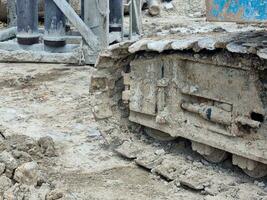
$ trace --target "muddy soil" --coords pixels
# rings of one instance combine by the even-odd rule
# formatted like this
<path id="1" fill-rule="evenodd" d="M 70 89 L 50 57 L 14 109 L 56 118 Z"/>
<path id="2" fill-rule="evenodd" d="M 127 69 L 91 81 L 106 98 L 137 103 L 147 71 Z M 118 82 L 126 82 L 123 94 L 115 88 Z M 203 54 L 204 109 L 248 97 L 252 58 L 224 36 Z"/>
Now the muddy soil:
<path id="1" fill-rule="evenodd" d="M 24 135 L 38 141 L 41 137 L 48 136 L 52 138 L 55 144 L 57 156 L 53 157 L 47 157 L 36 160 L 43 174 L 45 174 L 47 184 L 52 188 L 63 191 L 64 199 L 153 199 L 178 199 L 198 197 L 199 195 L 189 191 L 177 192 L 177 188 L 156 176 L 138 167 L 131 162 L 123 159 L 113 152 L 109 146 L 105 145 L 105 141 L 99 131 L 99 125 L 94 119 L 92 111 L 92 106 L 91 97 L 88 92 L 90 80 L 90 75 L 95 69 L 87 67 L 68 66 L 60 65 L 28 64 L 0 64 L 0 71 L 1 88 L 0 95 L 0 123 L 5 137 L 14 138 L 20 135 Z"/>
<path id="2" fill-rule="evenodd" d="M 187 186 L 168 180 L 137 166 L 133 161 L 124 159 L 114 152 L 112 146 L 107 145 L 105 138 L 101 134 L 100 130 L 104 128 L 102 124 L 96 121 L 93 115 L 92 108 L 94 99 L 88 92 L 90 80 L 90 75 L 95 69 L 85 66 L 50 65 L 44 64 L 0 64 L 0 78 L 1 82 L 0 99 L 0 119 L 1 129 L 5 138 L 16 138 L 23 135 L 37 141 L 43 137 L 51 137 L 54 143 L 56 155 L 34 158 L 45 177 L 45 181 L 42 192 L 46 192 L 47 199 L 57 197 L 63 199 L 86 199 L 90 200 L 131 199 L 266 199 L 265 184 L 264 180 L 256 181 L 250 179 L 226 161 L 223 165 L 215 166 L 204 161 L 184 145 L 181 146 L 176 158 L 179 161 L 183 160 L 181 167 L 187 167 L 196 173 L 202 172 L 214 179 L 220 180 L 220 184 L 215 184 L 216 188 L 211 188 L 209 192 L 201 190 L 195 190 Z M 152 145 L 154 150 L 160 153 L 157 149 L 167 148 L 166 143 L 159 143 L 146 136 L 140 137 L 140 132 L 135 136 L 148 145 Z M 40 195 L 37 199 L 43 199 Z M 110 127 L 116 126 L 111 123 Z M 17 181 L 13 180 L 18 187 Z"/>
<path id="3" fill-rule="evenodd" d="M 170 144 L 158 142 L 147 136 L 139 128 L 125 134 L 125 127 L 120 126 L 121 122 L 112 120 L 96 121 L 94 114 L 94 107 L 98 100 L 94 95 L 89 93 L 90 83 L 90 78 L 95 69 L 87 66 L 35 64 L 20 64 L 1 63 L 0 68 L 0 138 L 10 147 L 5 151 L 10 152 L 19 164 L 11 170 L 24 169 L 20 166 L 26 164 L 30 169 L 37 165 L 28 162 L 38 163 L 38 183 L 30 186 L 24 184 L 27 177 L 21 178 L 20 174 L 8 174 L 6 168 L 2 173 L 0 168 L 0 180 L 5 180 L 5 184 L 1 185 L 4 181 L 0 182 L 0 189 L 5 187 L 3 193 L 0 192 L 0 200 L 5 194 L 5 199 L 61 199 L 102 200 L 177 199 L 196 200 L 200 199 L 210 200 L 239 199 L 244 200 L 253 199 L 258 200 L 267 199 L 267 183 L 265 179 L 255 181 L 244 174 L 228 160 L 220 165 L 214 165 L 206 162 L 202 157 L 191 151 L 187 141 L 176 141 Z M 160 16 L 152 18 L 144 11 L 144 34 L 149 35 L 158 34 L 162 35 L 180 32 L 204 32 L 211 29 L 216 29 L 223 31 L 219 23 L 212 23 L 200 30 L 199 27 L 207 23 L 203 17 L 202 4 L 195 6 L 196 2 L 190 0 L 191 4 L 181 4 L 183 1 L 175 1 L 174 10 L 162 11 Z M 116 130 L 113 136 L 122 139 L 129 140 L 148 152 L 144 155 L 165 155 L 162 167 L 151 172 L 139 166 L 132 160 L 121 157 L 115 150 L 117 146 L 109 143 L 104 130 Z M 177 182 L 173 177 L 168 177 L 169 173 L 174 174 L 173 165 L 183 171 L 191 172 L 191 177 L 202 179 L 205 174 L 205 180 L 200 182 L 195 180 L 190 182 L 190 177 L 186 177 L 182 182 Z M 52 138 L 55 154 L 51 155 L 45 152 L 39 142 L 44 137 Z M 25 136 L 27 141 L 31 140 L 35 147 L 35 154 L 22 147 L 25 142 Z M 22 155 L 31 155 L 31 160 L 20 160 L 21 156 L 15 157 L 17 148 L 21 149 Z M 225 23 L 224 28 L 233 30 L 240 27 L 240 25 Z M 124 151 L 131 150 L 126 144 Z M 4 150 L 0 147 L 0 156 Z M 254 28 L 252 24 L 247 29 Z M 168 172 L 164 175 L 164 169 Z M 11 190 L 13 196 L 9 195 Z M 31 176 L 33 181 L 35 176 Z M 188 15 L 183 17 L 179 15 Z"/>

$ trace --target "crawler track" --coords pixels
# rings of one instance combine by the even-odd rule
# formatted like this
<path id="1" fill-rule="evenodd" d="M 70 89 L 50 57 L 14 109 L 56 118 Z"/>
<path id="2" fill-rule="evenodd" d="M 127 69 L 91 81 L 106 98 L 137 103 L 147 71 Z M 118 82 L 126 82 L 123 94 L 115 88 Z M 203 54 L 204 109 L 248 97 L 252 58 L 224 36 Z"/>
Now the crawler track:
<path id="1" fill-rule="evenodd" d="M 266 167 L 267 157 L 265 157 L 266 145 L 266 68 L 267 51 L 265 40 L 267 36 L 264 32 L 241 32 L 229 33 L 225 32 L 215 33 L 203 33 L 191 35 L 171 35 L 167 37 L 156 37 L 144 38 L 136 42 L 126 42 L 118 44 L 112 46 L 100 56 L 97 65 L 98 70 L 92 79 L 91 91 L 98 91 L 98 99 L 105 99 L 100 96 L 111 98 L 114 103 L 99 100 L 95 114 L 97 119 L 105 119 L 115 117 L 119 112 L 119 119 L 124 118 L 127 126 L 127 116 L 133 122 L 148 127 L 159 130 L 174 138 L 181 137 L 191 140 L 193 149 L 204 156 L 208 160 L 215 163 L 225 160 L 227 151 L 233 155 L 232 162 L 253 178 L 259 178 L 265 176 L 267 172 Z M 208 66 L 223 66 L 222 70 L 229 69 L 227 77 L 230 71 L 240 73 L 235 80 L 244 78 L 246 73 L 249 77 L 253 74 L 259 74 L 259 78 L 255 78 L 255 92 L 261 87 L 259 105 L 263 106 L 261 114 L 255 113 L 260 119 L 251 115 L 252 121 L 246 118 L 235 118 L 241 126 L 250 128 L 248 132 L 238 127 L 238 131 L 222 132 L 214 128 L 211 132 L 205 131 L 196 131 L 193 118 L 188 118 L 190 122 L 187 128 L 179 128 L 174 122 L 180 117 L 170 112 L 166 114 L 175 119 L 165 119 L 165 109 L 161 110 L 161 115 L 154 114 L 154 107 L 148 107 L 156 103 L 155 111 L 159 112 L 159 102 L 149 99 L 143 89 L 140 98 L 146 96 L 148 104 L 144 103 L 141 107 L 135 107 L 134 102 L 141 102 L 137 94 L 138 82 L 142 82 L 149 72 L 144 69 L 161 62 L 166 66 L 169 61 L 171 67 L 177 60 L 184 60 L 185 67 L 189 67 L 191 71 Z M 155 155 L 155 149 L 144 144 L 135 144 L 139 141 L 128 142 L 132 138 L 131 134 L 123 135 L 116 134 L 117 143 L 122 145 L 116 150 L 126 158 L 135 159 L 136 163 L 157 173 L 169 180 L 176 180 L 197 190 L 202 190 L 208 192 L 206 175 L 210 173 L 206 170 L 193 173 L 195 167 L 190 171 L 192 163 L 174 154 Z M 200 115 L 201 123 L 206 124 L 206 120 L 214 122 L 216 127 L 220 124 L 226 125 L 233 124 L 234 113 L 227 122 L 227 111 L 224 116 L 212 119 L 206 117 L 198 110 L 211 105 L 208 99 L 206 106 L 204 91 L 200 94 L 193 94 L 189 86 L 189 91 L 181 87 L 182 95 L 197 96 L 205 100 L 195 109 L 195 103 L 191 105 L 183 104 L 181 109 Z M 209 83 L 214 87 L 209 90 L 216 88 L 217 83 L 222 87 L 215 90 L 217 99 L 211 104 L 214 105 L 218 102 L 223 102 L 224 93 L 220 95 L 218 91 L 229 90 L 227 84 L 220 83 L 220 75 L 217 80 L 213 75 L 214 83 Z M 254 86 L 248 86 L 247 94 L 243 93 L 241 99 L 235 102 L 239 105 L 246 104 L 240 102 L 249 96 L 252 107 L 256 104 L 257 95 L 249 90 Z M 163 82 L 159 83 L 157 78 L 149 75 L 148 84 L 154 81 L 162 87 L 166 87 Z M 191 67 L 186 62 L 201 63 L 199 67 Z M 169 96 L 163 98 L 169 98 L 174 91 L 167 89 Z M 203 74 L 213 74 L 212 70 L 208 69 Z M 234 85 L 240 87 L 243 83 L 237 81 Z M 227 81 L 223 76 L 222 71 L 217 74 L 222 74 L 222 81 Z M 167 100 L 164 104 L 171 105 L 171 101 Z M 237 113 L 241 112 L 243 108 L 239 106 Z M 226 107 L 217 111 L 221 114 Z M 183 81 L 178 79 L 177 85 Z M 152 69 L 151 73 L 158 73 Z M 196 180 L 193 184 L 189 180 Z M 174 73 L 166 70 L 165 73 Z M 257 85 L 260 80 L 262 85 Z M 151 87 L 146 92 L 151 92 Z M 155 97 L 159 98 L 160 92 Z M 191 177 L 191 173 L 196 174 Z M 186 166 L 184 170 L 182 166 Z"/>

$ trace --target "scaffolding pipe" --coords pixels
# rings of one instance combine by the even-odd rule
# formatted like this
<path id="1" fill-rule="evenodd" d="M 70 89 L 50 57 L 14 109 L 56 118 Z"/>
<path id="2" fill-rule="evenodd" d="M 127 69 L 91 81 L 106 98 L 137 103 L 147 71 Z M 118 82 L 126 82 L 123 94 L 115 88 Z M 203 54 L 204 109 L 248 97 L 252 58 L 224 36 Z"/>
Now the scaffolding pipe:
<path id="1" fill-rule="evenodd" d="M 111 32 L 121 32 L 122 30 L 123 22 L 123 0 L 109 0 L 110 12 L 110 14 L 109 19 L 110 17 L 109 23 L 110 21 L 109 30 Z"/>
<path id="2" fill-rule="evenodd" d="M 19 44 L 26 45 L 31 45 L 39 42 L 38 19 L 38 0 L 17 0 L 17 40 Z"/>
<path id="3" fill-rule="evenodd" d="M 66 45 L 65 33 L 66 29 L 66 22 L 64 14 L 61 11 L 54 2 L 53 0 L 45 0 L 45 28 L 44 43 L 46 46 L 55 47 L 61 47 Z"/>
<path id="4" fill-rule="evenodd" d="M 84 0 L 81 0 L 81 19 L 84 20 L 84 15 L 85 17 L 84 10 L 84 2 L 85 4 Z"/>

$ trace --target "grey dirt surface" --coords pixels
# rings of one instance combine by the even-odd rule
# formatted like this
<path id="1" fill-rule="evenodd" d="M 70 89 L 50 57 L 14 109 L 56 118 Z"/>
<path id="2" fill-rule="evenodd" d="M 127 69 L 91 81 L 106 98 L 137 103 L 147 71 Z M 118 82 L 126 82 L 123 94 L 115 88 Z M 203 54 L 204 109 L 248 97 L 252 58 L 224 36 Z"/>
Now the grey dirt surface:
<path id="1" fill-rule="evenodd" d="M 53 138 L 58 156 L 45 159 L 38 162 L 39 166 L 46 175 L 46 180 L 54 187 L 63 191 L 64 199 L 102 199 L 100 200 L 120 199 L 197 199 L 200 194 L 196 194 L 186 190 L 178 191 L 176 187 L 162 179 L 138 167 L 131 162 L 122 159 L 107 146 L 104 139 L 99 131 L 99 125 L 94 119 L 92 112 L 92 99 L 88 92 L 90 80 L 90 75 L 95 69 L 88 67 L 83 67 L 60 65 L 34 64 L 0 64 L 0 121 L 1 127 L 4 132 L 5 137 L 15 137 L 18 135 L 25 135 L 37 140 L 42 137 L 47 136 Z"/>
<path id="2" fill-rule="evenodd" d="M 116 154 L 111 147 L 107 145 L 105 139 L 101 134 L 100 130 L 104 128 L 102 124 L 95 120 L 92 111 L 92 106 L 95 100 L 88 92 L 90 80 L 90 74 L 96 69 L 85 66 L 77 66 L 38 64 L 0 64 L 0 122 L 4 137 L 15 137 L 19 135 L 24 135 L 37 140 L 46 136 L 53 139 L 57 156 L 49 156 L 49 150 L 46 158 L 39 160 L 38 165 L 46 177 L 46 181 L 58 191 L 45 196 L 53 200 L 53 195 L 62 199 L 114 200 L 153 199 L 265 199 L 264 182 L 260 180 L 255 182 L 225 162 L 222 166 L 214 166 L 204 161 L 190 150 L 180 154 L 173 160 L 181 163 L 180 169 L 188 168 L 196 174 L 202 172 L 219 182 L 212 187 L 210 186 L 205 190 L 192 189 L 198 181 L 192 182 L 193 186 L 186 180 L 179 182 L 172 181 L 161 178 L 157 173 L 153 173 L 136 166 L 133 161 L 125 160 Z M 162 149 L 167 145 L 154 142 L 151 146 L 156 147 L 155 154 L 159 155 L 165 153 Z M 45 149 L 51 140 L 46 140 L 41 147 Z M 144 142 L 148 139 L 143 135 Z M 218 196 L 221 191 L 223 195 Z M 108 125 L 112 127 L 113 123 Z"/>
<path id="3" fill-rule="evenodd" d="M 10 155 L 4 152 L 1 145 L 9 141 L 13 141 L 10 151 L 16 159 L 17 165 L 12 168 L 8 163 L 0 165 L 0 200 L 4 199 L 47 200 L 55 199 L 84 200 L 161 200 L 169 199 L 186 200 L 262 200 L 267 199 L 267 194 L 266 180 L 252 180 L 244 174 L 228 160 L 219 165 L 210 164 L 190 149 L 185 141 L 178 141 L 178 143 L 159 143 L 144 135 L 137 128 L 131 136 L 125 134 L 125 130 L 119 129 L 120 121 L 105 120 L 108 124 L 96 120 L 93 111 L 97 101 L 103 101 L 103 99 L 96 99 L 94 95 L 89 93 L 91 75 L 97 69 L 87 66 L 79 66 L 54 64 L 0 63 L 0 155 Z M 195 32 L 194 26 L 200 27 L 206 23 L 203 17 L 203 5 L 191 0 L 186 4 L 179 0 L 174 2 L 174 9 L 169 11 L 163 11 L 160 16 L 152 18 L 144 13 L 144 34 L 161 35 L 180 32 Z M 127 160 L 117 154 L 114 150 L 114 146 L 108 144 L 106 136 L 102 130 L 113 130 L 115 137 L 131 141 L 139 148 L 144 150 L 144 160 Z M 151 164 L 147 160 L 151 160 L 152 166 L 155 162 L 152 158 L 161 156 L 165 157 L 160 165 L 151 171 L 137 166 L 135 162 L 146 165 Z M 12 148 L 24 148 L 25 140 L 19 140 L 20 136 L 27 137 L 28 144 L 34 151 L 33 157 L 27 157 L 31 152 L 20 152 Z M 131 153 L 131 144 L 126 143 L 121 147 L 123 153 L 134 155 L 135 147 Z M 178 181 L 174 178 L 177 173 L 189 172 Z M 33 141 L 38 141 L 38 150 L 32 148 Z M 218 28 L 218 24 L 214 23 L 207 28 L 211 29 Z M 192 16 L 201 18 L 192 20 L 187 18 Z M 25 197 L 23 191 L 33 194 Z M 187 13 L 187 17 L 176 17 Z M 19 183 L 34 185 L 29 187 Z M 226 28 L 233 25 L 225 24 Z M 0 23 L 0 29 L 5 25 Z M 189 24 L 194 27 L 188 28 Z M 205 32 L 204 28 L 200 32 Z"/>

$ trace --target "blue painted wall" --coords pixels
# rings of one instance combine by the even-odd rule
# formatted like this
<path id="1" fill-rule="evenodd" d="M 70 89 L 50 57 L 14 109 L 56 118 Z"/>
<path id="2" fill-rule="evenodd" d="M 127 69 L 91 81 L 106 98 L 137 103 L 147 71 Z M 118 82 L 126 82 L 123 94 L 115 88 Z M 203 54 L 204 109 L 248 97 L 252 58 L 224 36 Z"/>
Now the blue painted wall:
<path id="1" fill-rule="evenodd" d="M 267 21 L 267 0 L 207 0 L 207 17 L 209 20 L 216 21 L 241 21 L 245 22 L 256 21 Z"/>

